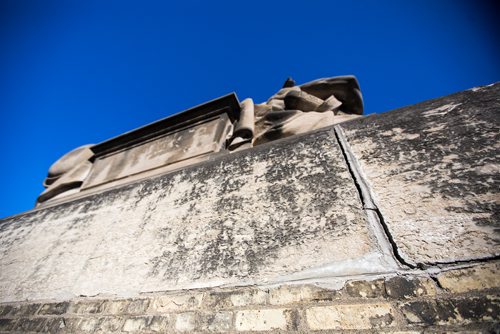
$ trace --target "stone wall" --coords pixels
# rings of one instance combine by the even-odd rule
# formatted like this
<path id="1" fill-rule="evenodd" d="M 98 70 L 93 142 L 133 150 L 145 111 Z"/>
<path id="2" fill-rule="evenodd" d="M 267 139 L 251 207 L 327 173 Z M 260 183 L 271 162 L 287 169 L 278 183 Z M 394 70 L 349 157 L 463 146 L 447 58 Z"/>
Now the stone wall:
<path id="1" fill-rule="evenodd" d="M 482 332 L 499 331 L 499 211 L 500 85 L 496 83 L 379 115 L 374 115 L 222 156 L 213 156 L 204 162 L 179 170 L 36 209 L 0 221 L 0 332 L 254 332 L 258 331 L 291 332 Z"/>
<path id="2" fill-rule="evenodd" d="M 231 288 L 200 289 L 148 294 L 135 298 L 120 299 L 112 298 L 76 298 L 70 301 L 4 304 L 0 306 L 0 331 L 38 331 L 68 333 L 83 332 L 108 333 L 233 332 L 307 332 L 322 331 L 363 332 L 370 333 L 374 330 L 383 332 L 416 333 L 468 332 L 475 333 L 499 330 L 498 324 L 500 312 L 499 295 L 499 262 L 485 265 L 469 265 L 440 272 L 433 275 L 417 271 L 385 277 L 373 277 L 368 280 L 348 280 L 342 288 L 334 290 L 308 284 Z"/>

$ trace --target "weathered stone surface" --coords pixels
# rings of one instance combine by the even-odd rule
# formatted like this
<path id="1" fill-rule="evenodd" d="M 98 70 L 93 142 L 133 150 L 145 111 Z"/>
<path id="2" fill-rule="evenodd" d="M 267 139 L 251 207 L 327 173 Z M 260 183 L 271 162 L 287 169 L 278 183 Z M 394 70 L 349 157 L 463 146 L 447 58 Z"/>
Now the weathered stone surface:
<path id="1" fill-rule="evenodd" d="M 211 313 L 201 314 L 201 324 L 200 328 L 205 331 L 219 333 L 228 331 L 232 329 L 233 319 L 233 312 L 224 311 L 224 312 Z"/>
<path id="2" fill-rule="evenodd" d="M 363 114 L 363 101 L 358 81 L 355 76 L 349 75 L 341 76 L 319 79 L 300 85 L 301 90 L 312 95 L 324 100 L 328 99 L 332 95 L 342 102 L 342 110 L 347 113 L 352 114 Z"/>
<path id="3" fill-rule="evenodd" d="M 352 297 L 363 298 L 378 298 L 385 297 L 386 295 L 384 281 L 385 280 L 379 279 L 378 280 L 366 281 L 351 281 L 346 283 L 345 288 L 348 295 Z"/>
<path id="4" fill-rule="evenodd" d="M 306 310 L 306 316 L 308 325 L 310 329 L 315 330 L 340 329 L 344 330 L 353 329 L 362 329 L 385 328 L 397 325 L 394 319 L 394 311 L 390 304 L 364 304 L 362 305 L 340 305 L 313 307 Z"/>
<path id="5" fill-rule="evenodd" d="M 330 97 L 325 100 L 324 101 L 323 103 L 316 108 L 316 111 L 320 112 L 331 111 L 335 111 L 343 104 L 333 95 L 330 96 Z"/>
<path id="6" fill-rule="evenodd" d="M 401 255 L 407 262 L 428 264 L 488 257 L 500 255 L 500 224 L 500 161 L 498 153 L 500 146 L 500 83 L 462 92 L 379 115 L 375 115 L 342 124 L 351 148 L 371 186 L 378 206 Z"/>
<path id="7" fill-rule="evenodd" d="M 61 303 L 53 303 L 45 304 L 39 309 L 38 314 L 43 315 L 53 314 L 54 315 L 59 315 L 65 313 L 68 308 L 69 304 L 68 302 L 63 302 Z"/>
<path id="8" fill-rule="evenodd" d="M 286 309 L 262 309 L 260 310 L 250 310 L 240 311 L 236 313 L 235 326 L 238 331 L 263 331 L 277 329 L 281 329 L 283 330 L 287 328 L 287 322 Z"/>
<path id="9" fill-rule="evenodd" d="M 436 288 L 433 282 L 430 278 L 416 278 L 396 276 L 387 280 L 385 284 L 387 293 L 389 297 L 397 299 L 416 297 L 428 295 L 432 296 L 436 294 Z"/>
<path id="10" fill-rule="evenodd" d="M 171 166 L 168 168 L 176 168 L 176 163 L 183 162 L 187 159 L 193 159 L 196 161 L 204 160 L 208 154 L 216 152 L 224 148 L 223 144 L 230 126 L 230 122 L 227 115 L 223 114 L 216 118 L 207 120 L 203 123 L 168 135 L 100 158 L 95 161 L 89 176 L 83 184 L 82 189 L 94 187 L 109 182 L 114 181 L 147 171 L 166 166 Z"/>
<path id="11" fill-rule="evenodd" d="M 447 271 L 442 273 L 437 276 L 438 281 L 443 288 L 455 293 L 459 293 L 477 290 L 496 288 L 500 288 L 500 263 L 493 263 L 475 266 L 470 268 L 459 269 Z"/>
<path id="12" fill-rule="evenodd" d="M 181 313 L 176 315 L 175 325 L 175 329 L 180 332 L 191 332 L 195 329 L 196 325 L 195 313 L 191 312 L 187 312 L 185 313 Z"/>
<path id="13" fill-rule="evenodd" d="M 288 111 L 289 110 L 315 111 L 319 106 L 323 104 L 324 101 L 312 95 L 306 93 L 302 91 L 291 91 L 284 97 L 285 107 Z"/>
<path id="14" fill-rule="evenodd" d="M 210 161 L 159 177 L 131 184 L 97 194 L 15 216 L 0 222 L 0 296 L 3 301 L 53 299 L 110 294 L 117 296 L 132 296 L 140 293 L 229 284 L 262 283 L 293 279 L 379 272 L 391 268 L 379 250 L 360 203 L 358 194 L 332 130 L 326 130 L 215 158 Z"/>
<path id="15" fill-rule="evenodd" d="M 402 305 L 402 310 L 406 319 L 411 323 L 431 325 L 467 324 L 473 322 L 496 322 L 500 320 L 500 305 L 498 300 L 490 298 L 486 297 L 465 299 L 457 299 L 430 301 L 418 301 L 406 303 Z"/>

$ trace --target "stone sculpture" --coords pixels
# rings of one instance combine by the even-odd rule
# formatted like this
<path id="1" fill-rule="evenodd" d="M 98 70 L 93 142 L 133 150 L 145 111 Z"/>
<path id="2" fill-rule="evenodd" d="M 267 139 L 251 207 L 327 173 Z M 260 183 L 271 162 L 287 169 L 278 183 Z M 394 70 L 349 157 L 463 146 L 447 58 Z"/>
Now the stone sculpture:
<path id="1" fill-rule="evenodd" d="M 91 148 L 94 145 L 85 145 L 75 149 L 64 155 L 49 168 L 48 175 L 42 185 L 47 189 L 41 193 L 37 199 L 37 205 L 51 199 L 63 195 L 61 194 L 68 195 L 79 191 L 79 189 L 91 170 L 92 164 L 89 160 L 93 155 Z"/>
<path id="2" fill-rule="evenodd" d="M 251 106 L 252 100 L 248 99 L 242 102 L 242 110 L 254 110 L 255 126 L 252 132 L 248 131 L 247 135 L 253 134 L 253 138 L 246 138 L 247 143 L 252 141 L 253 145 L 257 145 L 285 137 L 306 132 L 335 124 L 359 117 L 363 112 L 363 102 L 358 82 L 354 76 L 340 76 L 316 80 L 297 87 L 292 78 L 287 79 L 282 89 L 272 96 L 264 103 Z M 229 146 L 230 150 L 241 147 L 238 145 L 244 141 L 239 135 L 234 136 Z M 245 122 L 249 119 L 246 115 Z"/>
<path id="3" fill-rule="evenodd" d="M 95 186 L 107 187 L 114 182 L 130 182 L 132 178 L 154 169 L 159 173 L 198 162 L 215 153 L 237 151 L 278 139 L 332 125 L 358 117 L 363 113 L 363 104 L 358 82 L 354 76 L 341 76 L 316 80 L 299 86 L 289 77 L 281 89 L 264 103 L 256 104 L 249 97 L 240 103 L 234 93 L 214 100 L 96 145 L 86 145 L 69 152 L 53 164 L 44 183 L 45 191 L 37 198 L 37 205 L 55 199 L 87 190 Z"/>

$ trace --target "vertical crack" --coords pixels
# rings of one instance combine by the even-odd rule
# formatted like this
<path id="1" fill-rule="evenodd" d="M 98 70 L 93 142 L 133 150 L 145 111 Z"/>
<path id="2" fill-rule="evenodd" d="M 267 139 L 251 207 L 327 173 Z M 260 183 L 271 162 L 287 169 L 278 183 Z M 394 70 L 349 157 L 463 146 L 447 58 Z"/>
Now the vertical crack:
<path id="1" fill-rule="evenodd" d="M 375 229 L 383 231 L 383 238 L 389 245 L 391 251 L 391 255 L 401 264 L 410 268 L 414 269 L 416 266 L 406 261 L 399 252 L 397 245 L 392 236 L 382 214 L 374 202 L 367 182 L 360 172 L 360 168 L 357 163 L 348 143 L 342 128 L 337 124 L 334 128 L 335 135 L 349 171 L 355 184 L 363 206 L 369 220 L 372 224 L 376 224 Z"/>

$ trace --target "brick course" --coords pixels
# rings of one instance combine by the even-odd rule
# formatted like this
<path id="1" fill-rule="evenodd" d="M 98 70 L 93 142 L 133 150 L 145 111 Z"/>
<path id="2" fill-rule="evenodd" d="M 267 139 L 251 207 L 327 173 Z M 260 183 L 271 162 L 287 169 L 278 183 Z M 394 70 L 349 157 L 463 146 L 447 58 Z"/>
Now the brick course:
<path id="1" fill-rule="evenodd" d="M 366 280 L 351 280 L 338 290 L 327 289 L 316 285 L 285 285 L 266 287 L 218 288 L 159 293 L 128 299 L 78 298 L 72 301 L 52 302 L 17 303 L 0 305 L 0 332 L 101 333 L 207 333 L 295 332 L 299 333 L 314 332 L 375 332 L 393 333 L 488 332 L 500 329 L 500 297 L 498 279 L 498 264 L 492 263 L 441 271 L 433 277 L 421 272 L 412 272 Z"/>

